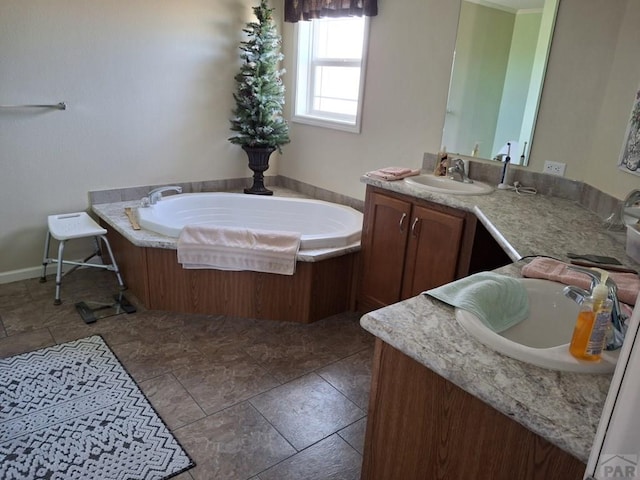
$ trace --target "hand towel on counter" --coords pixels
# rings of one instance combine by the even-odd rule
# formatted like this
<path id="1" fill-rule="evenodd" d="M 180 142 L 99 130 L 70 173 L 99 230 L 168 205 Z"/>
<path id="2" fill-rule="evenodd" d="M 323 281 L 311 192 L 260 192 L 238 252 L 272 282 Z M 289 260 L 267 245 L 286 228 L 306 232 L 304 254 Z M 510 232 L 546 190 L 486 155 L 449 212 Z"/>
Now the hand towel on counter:
<path id="1" fill-rule="evenodd" d="M 429 295 L 453 306 L 473 313 L 488 327 L 498 333 L 505 330 L 527 318 L 529 314 L 529 299 L 525 288 L 519 280 L 492 272 L 481 272 L 422 293 Z"/>
<path id="2" fill-rule="evenodd" d="M 414 176 L 420 174 L 420 169 L 412 169 L 404 167 L 385 167 L 380 169 L 368 172 L 364 175 L 381 180 L 390 181 L 399 180 L 410 176 Z"/>
<path id="3" fill-rule="evenodd" d="M 224 227 L 205 225 L 187 225 L 182 230 L 177 243 L 177 251 L 178 261 L 186 269 L 204 269 L 209 268 L 239 271 L 243 270 L 290 275 L 295 272 L 296 257 L 300 244 L 301 233 L 250 229 L 238 227 Z"/>
<path id="4" fill-rule="evenodd" d="M 570 265 L 551 258 L 541 257 L 537 257 L 522 268 L 521 272 L 523 276 L 532 278 L 545 279 L 569 285 L 577 286 L 588 290 L 590 287 L 591 279 L 586 274 L 568 269 Z M 635 305 L 637 296 L 640 291 L 640 279 L 637 275 L 632 273 L 610 272 L 609 276 L 616 284 L 618 288 L 618 301 L 631 305 Z"/>

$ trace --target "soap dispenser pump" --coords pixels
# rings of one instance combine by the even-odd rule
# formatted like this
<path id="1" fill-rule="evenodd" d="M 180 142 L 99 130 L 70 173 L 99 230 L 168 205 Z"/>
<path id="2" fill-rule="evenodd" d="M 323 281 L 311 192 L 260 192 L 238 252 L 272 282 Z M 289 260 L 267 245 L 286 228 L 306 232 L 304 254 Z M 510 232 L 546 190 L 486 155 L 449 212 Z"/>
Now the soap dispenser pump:
<path id="1" fill-rule="evenodd" d="M 599 361 L 606 340 L 606 336 L 611 323 L 612 300 L 608 298 L 608 288 L 606 284 L 608 272 L 604 270 L 593 268 L 601 274 L 600 282 L 595 286 L 591 295 L 584 300 L 577 318 L 569 350 L 575 358 L 588 361 Z"/>

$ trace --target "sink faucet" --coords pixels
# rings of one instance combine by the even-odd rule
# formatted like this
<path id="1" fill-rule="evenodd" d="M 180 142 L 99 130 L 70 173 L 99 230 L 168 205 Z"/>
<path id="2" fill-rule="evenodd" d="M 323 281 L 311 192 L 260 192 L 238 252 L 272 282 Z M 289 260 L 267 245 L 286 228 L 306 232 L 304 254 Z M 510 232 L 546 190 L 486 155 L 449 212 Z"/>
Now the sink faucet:
<path id="1" fill-rule="evenodd" d="M 624 340 L 627 328 L 626 321 L 629 317 L 622 311 L 617 294 L 617 285 L 609 276 L 605 284 L 608 289 L 608 297 L 613 301 L 613 306 L 611 316 L 611 320 L 613 327 L 613 333 L 607 341 L 606 350 L 615 350 L 621 347 Z M 590 295 L 590 293 L 601 278 L 600 272 L 587 268 L 572 265 L 567 268 L 588 275 L 591 279 L 590 292 L 577 287 L 571 286 L 566 287 L 563 291 L 564 295 L 580 304 L 584 301 L 584 298 Z"/>
<path id="2" fill-rule="evenodd" d="M 157 188 L 150 191 L 148 197 L 147 196 L 149 205 L 153 205 L 157 203 L 162 197 L 162 193 L 168 191 L 174 191 L 178 193 L 182 193 L 182 187 L 178 186 L 165 186 Z"/>
<path id="3" fill-rule="evenodd" d="M 590 296 L 590 292 L 576 286 L 570 285 L 563 288 L 563 294 L 575 302 L 579 305 L 583 304 L 586 298 Z"/>
<path id="4" fill-rule="evenodd" d="M 474 183 L 466 174 L 465 170 L 464 161 L 460 158 L 456 159 L 452 160 L 451 165 L 448 169 L 449 177 L 450 179 L 464 183 Z M 455 177 L 458 176 L 458 178 Z"/>
<path id="5" fill-rule="evenodd" d="M 638 214 L 634 213 L 640 200 L 640 189 L 634 189 L 627 195 L 623 202 L 619 204 L 615 211 L 604 220 L 604 226 L 609 230 L 624 230 L 626 225 L 629 221 L 625 216 L 630 216 L 634 217 Z"/>

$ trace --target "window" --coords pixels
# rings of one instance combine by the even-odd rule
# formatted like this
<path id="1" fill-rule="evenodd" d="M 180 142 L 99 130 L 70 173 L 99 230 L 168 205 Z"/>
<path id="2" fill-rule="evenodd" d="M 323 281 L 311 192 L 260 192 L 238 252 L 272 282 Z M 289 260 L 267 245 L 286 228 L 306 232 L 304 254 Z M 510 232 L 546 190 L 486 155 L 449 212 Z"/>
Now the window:
<path id="1" fill-rule="evenodd" d="M 346 18 L 325 18 L 297 23 L 297 50 L 296 82 L 293 121 L 303 123 L 355 132 L 360 132 L 360 119 L 362 107 L 368 23 L 368 17 L 348 17 Z"/>

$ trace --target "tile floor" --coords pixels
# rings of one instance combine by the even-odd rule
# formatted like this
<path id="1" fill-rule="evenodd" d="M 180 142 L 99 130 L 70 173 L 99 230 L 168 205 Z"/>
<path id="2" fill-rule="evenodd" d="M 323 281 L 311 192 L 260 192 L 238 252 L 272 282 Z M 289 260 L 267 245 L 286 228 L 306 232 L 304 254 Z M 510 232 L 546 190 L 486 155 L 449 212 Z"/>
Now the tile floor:
<path id="1" fill-rule="evenodd" d="M 197 464 L 195 468 L 175 478 L 182 480 L 218 479 L 284 480 L 359 479 L 374 339 L 358 325 L 359 314 L 345 313 L 308 325 L 215 316 L 177 314 L 140 308 L 136 314 L 113 316 L 87 326 L 73 307 L 77 301 L 107 301 L 118 289 L 112 273 L 84 268 L 63 280 L 62 305 L 53 306 L 54 279 L 42 285 L 35 279 L 0 285 L 0 358 L 98 333 L 102 335 L 141 387 L 162 417 Z M 128 298 L 137 303 L 129 293 Z"/>

